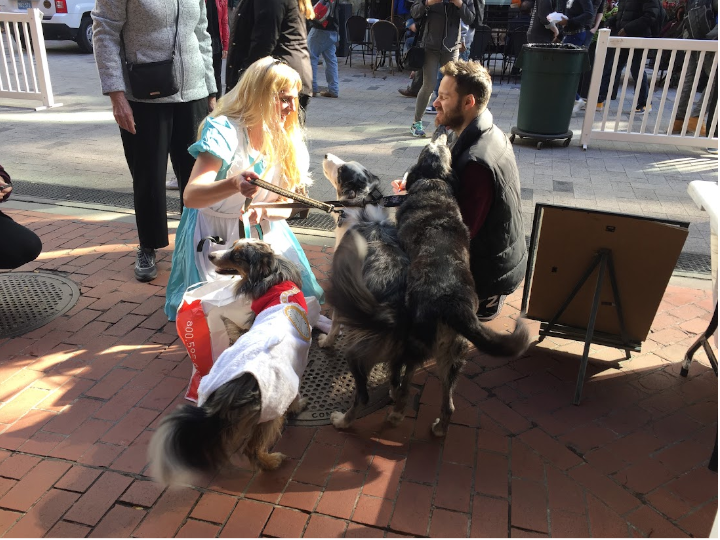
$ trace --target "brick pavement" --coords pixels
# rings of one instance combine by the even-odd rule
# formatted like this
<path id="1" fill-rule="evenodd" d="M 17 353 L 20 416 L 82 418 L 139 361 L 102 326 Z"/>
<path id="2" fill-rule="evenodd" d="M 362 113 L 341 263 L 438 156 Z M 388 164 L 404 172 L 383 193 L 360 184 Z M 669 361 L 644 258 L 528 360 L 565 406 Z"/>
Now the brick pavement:
<path id="1" fill-rule="evenodd" d="M 71 311 L 43 327 L 17 338 L 0 340 L 0 535 L 66 537 L 228 537 L 569 536 L 708 536 L 717 510 L 717 475 L 706 469 L 717 428 L 717 380 L 701 350 L 687 380 L 679 376 L 679 361 L 710 316 L 712 294 L 708 281 L 673 278 L 642 351 L 627 362 L 619 351 L 594 346 L 582 405 L 571 405 L 581 344 L 549 337 L 512 363 L 472 352 L 458 384 L 452 425 L 445 441 L 432 438 L 429 427 L 439 408 L 440 387 L 431 364 L 416 374 L 406 420 L 396 429 L 384 424 L 384 409 L 359 420 L 351 431 L 340 432 L 331 427 L 288 427 L 275 447 L 291 458 L 275 473 L 253 473 L 241 459 L 203 486 L 164 489 L 146 476 L 146 444 L 162 416 L 182 401 L 191 366 L 173 326 L 161 315 L 171 250 L 160 251 L 158 280 L 146 285 L 133 280 L 135 230 L 122 215 L 17 204 L 8 211 L 19 221 L 39 232 L 45 247 L 39 259 L 21 269 L 59 272 L 80 284 L 81 299 Z M 303 236 L 302 240 L 320 283 L 326 279 L 332 254 L 332 239 Z M 499 330 L 512 328 L 521 297 L 515 293 L 501 317 L 489 324 Z"/>

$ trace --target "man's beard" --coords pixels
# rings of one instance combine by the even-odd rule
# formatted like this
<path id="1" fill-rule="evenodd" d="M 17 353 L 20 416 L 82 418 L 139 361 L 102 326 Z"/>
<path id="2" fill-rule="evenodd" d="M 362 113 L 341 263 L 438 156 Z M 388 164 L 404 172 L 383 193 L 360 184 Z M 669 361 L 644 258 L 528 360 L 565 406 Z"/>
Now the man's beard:
<path id="1" fill-rule="evenodd" d="M 449 111 L 444 109 L 435 119 L 436 126 L 442 125 L 454 131 L 461 127 L 464 122 L 464 117 L 459 103 Z M 443 117 L 441 122 L 441 116 Z"/>

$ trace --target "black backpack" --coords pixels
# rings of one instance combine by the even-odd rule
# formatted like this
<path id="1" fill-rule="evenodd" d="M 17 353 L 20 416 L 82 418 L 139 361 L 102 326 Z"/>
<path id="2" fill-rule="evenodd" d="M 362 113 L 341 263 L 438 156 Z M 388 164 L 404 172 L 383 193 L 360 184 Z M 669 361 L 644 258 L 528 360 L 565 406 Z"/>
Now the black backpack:
<path id="1" fill-rule="evenodd" d="M 712 0 L 688 0 L 686 7 L 686 12 L 685 27 L 688 32 L 691 39 L 696 39 L 703 40 L 710 31 L 716 25 L 716 15 L 713 8 L 713 4 Z"/>

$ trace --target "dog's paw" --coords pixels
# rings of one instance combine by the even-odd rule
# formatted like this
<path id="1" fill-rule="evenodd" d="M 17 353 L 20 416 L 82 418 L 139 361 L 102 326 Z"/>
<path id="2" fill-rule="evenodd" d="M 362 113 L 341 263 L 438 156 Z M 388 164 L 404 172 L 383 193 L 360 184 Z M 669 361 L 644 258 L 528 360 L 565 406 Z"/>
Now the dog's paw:
<path id="1" fill-rule="evenodd" d="M 288 412 L 291 414 L 297 415 L 306 409 L 308 404 L 308 398 L 301 398 L 293 401 L 293 402 L 289 408 Z"/>
<path id="2" fill-rule="evenodd" d="M 279 468 L 286 456 L 280 452 L 270 453 L 272 454 L 258 455 L 258 463 L 261 469 L 267 471 L 275 470 Z"/>
<path id="3" fill-rule="evenodd" d="M 388 423 L 389 423 L 393 426 L 397 426 L 402 422 L 404 418 L 404 414 L 400 412 L 396 411 L 393 411 L 388 415 L 387 419 Z"/>
<path id="4" fill-rule="evenodd" d="M 328 348 L 332 348 L 334 340 L 330 339 L 328 335 L 326 334 L 322 334 L 324 335 L 318 336 L 317 341 L 319 347 L 324 349 Z"/>
<path id="5" fill-rule="evenodd" d="M 345 414 L 338 411 L 331 412 L 330 418 L 332 423 L 335 428 L 339 429 L 343 429 L 349 427 L 349 423 L 345 419 Z"/>
<path id="6" fill-rule="evenodd" d="M 431 427 L 432 434 L 437 437 L 444 437 L 446 434 L 441 424 L 441 422 L 440 418 L 437 418 L 433 423 Z"/>

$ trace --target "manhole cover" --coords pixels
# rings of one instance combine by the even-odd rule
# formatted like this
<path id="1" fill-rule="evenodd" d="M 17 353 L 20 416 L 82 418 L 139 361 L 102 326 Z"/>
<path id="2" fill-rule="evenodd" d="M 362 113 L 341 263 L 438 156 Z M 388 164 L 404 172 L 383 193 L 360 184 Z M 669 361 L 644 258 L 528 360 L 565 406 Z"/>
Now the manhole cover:
<path id="1" fill-rule="evenodd" d="M 309 355 L 309 362 L 301 380 L 300 394 L 308 399 L 308 407 L 296 417 L 287 417 L 290 425 L 313 426 L 331 424 L 330 416 L 333 411 L 345 412 L 349 409 L 353 401 L 355 382 L 345 359 L 345 343 L 344 336 L 340 335 L 333 349 L 320 349 L 314 338 Z M 375 366 L 369 376 L 368 387 L 370 398 L 367 405 L 358 412 L 357 418 L 367 415 L 390 403 L 388 391 L 389 386 L 386 365 L 382 363 Z"/>
<path id="2" fill-rule="evenodd" d="M 336 226 L 334 219 L 329 213 L 310 212 L 307 218 L 291 218 L 287 220 L 288 225 L 293 228 L 315 229 L 316 230 L 333 231 Z"/>
<path id="3" fill-rule="evenodd" d="M 27 272 L 10 272 L 0 274 L 0 338 L 12 337 L 24 334 L 42 326 L 71 309 L 79 299 L 80 294 L 77 285 L 72 281 L 66 278 L 51 274 Z"/>

